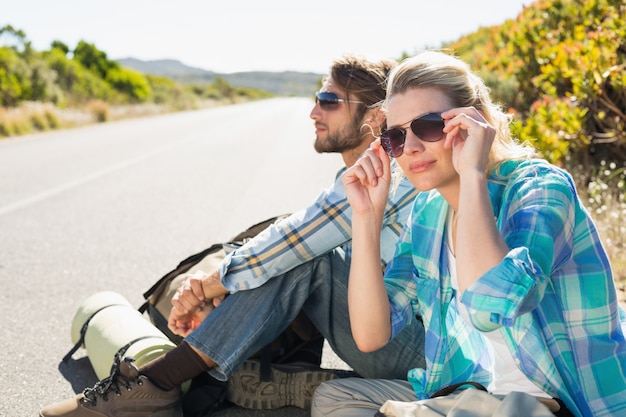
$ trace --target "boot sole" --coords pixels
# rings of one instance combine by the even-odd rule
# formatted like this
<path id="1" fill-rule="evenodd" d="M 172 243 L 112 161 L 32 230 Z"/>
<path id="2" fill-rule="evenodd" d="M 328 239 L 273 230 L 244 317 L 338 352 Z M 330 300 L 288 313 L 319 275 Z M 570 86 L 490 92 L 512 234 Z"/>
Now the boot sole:
<path id="1" fill-rule="evenodd" d="M 323 382 L 341 377 L 336 371 L 320 369 L 308 370 L 296 367 L 277 365 L 272 365 L 270 381 L 261 381 L 260 374 L 261 363 L 257 361 L 245 361 L 242 365 L 228 381 L 227 397 L 229 401 L 243 408 L 259 410 L 267 410 L 290 406 L 298 407 L 304 409 L 310 409 L 312 397 L 316 388 Z"/>

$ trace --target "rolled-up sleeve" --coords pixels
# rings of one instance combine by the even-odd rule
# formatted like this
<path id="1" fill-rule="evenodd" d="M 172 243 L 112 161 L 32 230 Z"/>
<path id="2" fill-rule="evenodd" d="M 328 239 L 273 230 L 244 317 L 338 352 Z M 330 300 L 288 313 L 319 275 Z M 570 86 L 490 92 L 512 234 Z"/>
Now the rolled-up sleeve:
<path id="1" fill-rule="evenodd" d="M 502 261 L 472 284 L 463 294 L 462 301 L 469 309 L 473 324 L 479 330 L 490 331 L 501 326 L 511 326 L 519 315 L 529 312 L 538 306 L 551 279 L 559 279 L 559 267 L 571 257 L 574 244 L 573 240 L 575 224 L 575 191 L 568 179 L 562 172 L 532 166 L 519 172 L 517 178 L 511 179 L 504 192 L 503 203 L 496 217 L 499 229 L 510 250 Z"/>

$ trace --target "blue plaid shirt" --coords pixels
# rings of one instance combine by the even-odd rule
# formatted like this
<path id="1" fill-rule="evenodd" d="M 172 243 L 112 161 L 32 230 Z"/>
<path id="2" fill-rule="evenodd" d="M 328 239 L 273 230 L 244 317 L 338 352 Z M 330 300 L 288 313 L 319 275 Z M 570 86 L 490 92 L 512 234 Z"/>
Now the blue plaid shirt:
<path id="1" fill-rule="evenodd" d="M 446 216 L 450 206 L 437 191 L 422 193 L 417 197 L 407 227 L 403 232 L 385 276 L 392 312 L 392 335 L 396 334 L 417 314 L 422 316 L 426 332 L 426 369 L 412 369 L 408 376 L 419 398 L 426 398 L 439 388 L 455 382 L 474 381 L 487 385 L 490 381 L 492 364 L 481 332 L 499 329 L 518 368 L 543 391 L 562 400 L 576 416 L 626 416 L 626 316 L 618 303 L 610 265 L 593 222 L 579 200 L 573 181 L 567 173 L 543 161 L 508 161 L 490 176 L 488 186 L 497 226 L 510 250 L 501 263 L 489 271 L 465 291 L 461 300 L 469 309 L 474 327 L 468 326 L 457 310 L 448 267 Z"/>
<path id="2" fill-rule="evenodd" d="M 351 220 L 352 212 L 340 177 L 346 168 L 342 168 L 336 175 L 334 184 L 318 196 L 312 205 L 271 226 L 243 246 L 229 253 L 221 265 L 222 284 L 231 292 L 256 288 L 274 277 L 284 273 L 297 266 L 341 246 L 349 256 L 351 252 Z M 417 192 L 410 182 L 404 178 L 399 184 L 397 189 L 390 193 L 383 224 L 381 239 L 381 260 L 385 265 L 392 257 L 395 244 L 407 219 Z"/>

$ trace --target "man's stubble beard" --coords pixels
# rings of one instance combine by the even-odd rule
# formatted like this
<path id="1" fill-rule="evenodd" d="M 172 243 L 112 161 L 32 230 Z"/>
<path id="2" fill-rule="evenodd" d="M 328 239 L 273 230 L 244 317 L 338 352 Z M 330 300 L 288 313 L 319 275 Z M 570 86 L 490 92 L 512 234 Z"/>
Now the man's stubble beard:
<path id="1" fill-rule="evenodd" d="M 314 149 L 319 153 L 342 153 L 356 148 L 360 146 L 363 140 L 360 132 L 357 126 L 353 122 L 338 131 L 331 133 L 329 128 L 327 131 L 327 136 L 323 139 L 318 136 L 314 143 Z"/>

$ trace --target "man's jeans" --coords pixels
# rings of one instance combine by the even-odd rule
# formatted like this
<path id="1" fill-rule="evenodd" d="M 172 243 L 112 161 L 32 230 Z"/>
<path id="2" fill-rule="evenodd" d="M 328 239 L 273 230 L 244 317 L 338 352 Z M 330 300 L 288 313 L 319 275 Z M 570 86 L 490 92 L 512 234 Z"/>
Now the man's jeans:
<path id="1" fill-rule="evenodd" d="M 243 362 L 276 338 L 293 320 L 302 309 L 325 338 L 338 356 L 363 377 L 383 379 L 406 379 L 408 370 L 414 368 L 425 368 L 424 353 L 424 331 L 421 321 L 415 320 L 383 348 L 371 353 L 363 353 L 356 347 L 351 333 L 347 302 L 347 288 L 350 260 L 340 248 L 299 266 L 280 276 L 275 277 L 256 289 L 237 292 L 227 297 L 185 340 L 210 358 L 219 365 L 210 371 L 211 375 L 220 380 L 227 380 Z"/>

